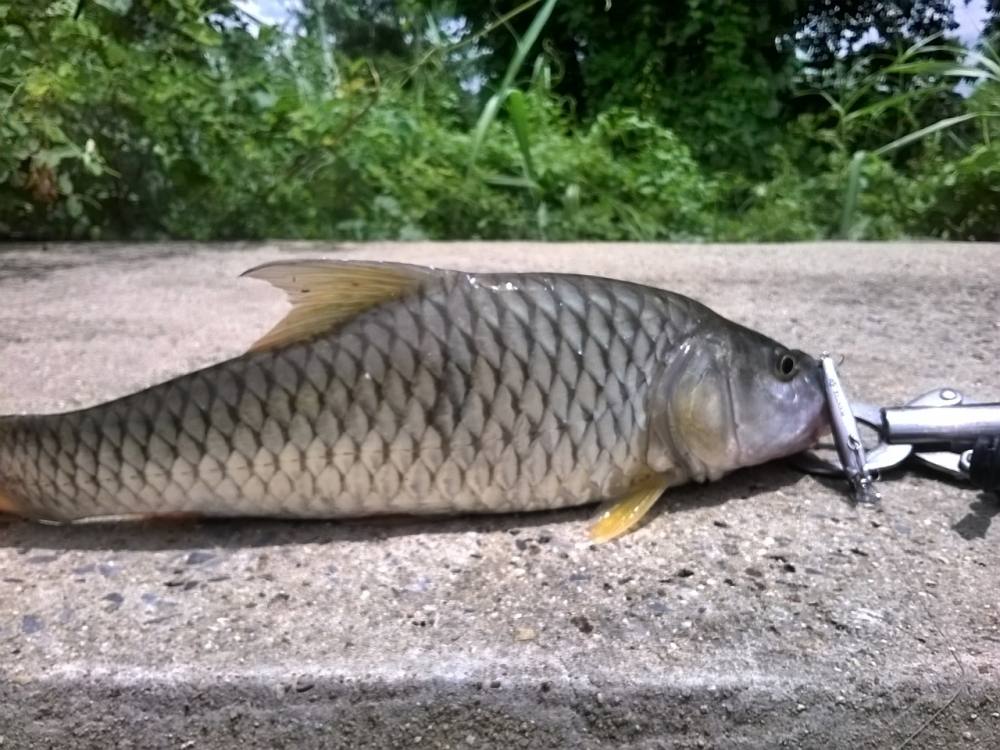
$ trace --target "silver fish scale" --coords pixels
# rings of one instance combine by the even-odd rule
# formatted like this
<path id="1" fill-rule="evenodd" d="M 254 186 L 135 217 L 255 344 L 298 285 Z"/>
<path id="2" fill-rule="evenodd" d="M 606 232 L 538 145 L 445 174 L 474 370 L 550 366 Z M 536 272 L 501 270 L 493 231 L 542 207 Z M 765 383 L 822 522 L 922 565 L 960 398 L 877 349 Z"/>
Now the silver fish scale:
<path id="1" fill-rule="evenodd" d="M 330 334 L 270 352 L 253 353 L 98 407 L 62 415 L 8 418 L 0 430 L 0 475 L 33 515 L 56 520 L 98 515 L 183 513 L 341 518 L 376 514 L 517 511 L 570 506 L 618 496 L 648 473 L 646 401 L 649 383 L 658 367 L 657 355 L 710 312 L 686 298 L 615 281 L 563 275 L 473 275 L 447 272 L 415 293 L 360 314 Z"/>

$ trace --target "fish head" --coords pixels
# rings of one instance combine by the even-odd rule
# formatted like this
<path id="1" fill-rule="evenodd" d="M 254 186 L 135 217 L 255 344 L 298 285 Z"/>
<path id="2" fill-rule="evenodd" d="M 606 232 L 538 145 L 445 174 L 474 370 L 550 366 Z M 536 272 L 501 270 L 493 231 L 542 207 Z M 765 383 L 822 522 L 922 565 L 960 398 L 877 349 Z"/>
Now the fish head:
<path id="1" fill-rule="evenodd" d="M 715 479 L 728 471 L 795 454 L 812 446 L 828 426 L 825 394 L 819 362 L 802 351 L 790 349 L 763 335 L 721 319 L 717 325 L 707 325 L 684 341 L 665 368 L 655 387 L 651 420 L 653 438 L 682 461 L 693 479 Z"/>

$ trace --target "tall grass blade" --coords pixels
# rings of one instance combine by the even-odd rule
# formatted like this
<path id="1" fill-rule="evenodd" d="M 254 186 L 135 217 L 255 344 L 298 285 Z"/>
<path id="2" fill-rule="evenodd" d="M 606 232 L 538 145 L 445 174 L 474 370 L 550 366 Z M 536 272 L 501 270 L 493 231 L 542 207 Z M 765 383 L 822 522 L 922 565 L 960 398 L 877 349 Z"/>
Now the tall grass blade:
<path id="1" fill-rule="evenodd" d="M 558 0 L 546 0 L 532 21 L 526 33 L 518 42 L 517 48 L 507 68 L 495 95 L 485 105 L 474 129 L 469 166 L 471 171 L 474 166 L 488 130 L 496 116 L 501 104 L 508 95 L 514 81 L 529 52 L 538 39 Z"/>
<path id="2" fill-rule="evenodd" d="M 873 152 L 877 155 L 882 155 L 901 147 L 917 141 L 929 135 L 952 127 L 966 121 L 987 115 L 984 113 L 967 113 L 960 115 L 943 119 L 928 126 L 924 127 L 882 146 Z"/>
<path id="3" fill-rule="evenodd" d="M 522 176 L 514 176 L 499 174 L 484 174 L 481 179 L 488 184 L 503 187 L 524 189 L 530 191 L 537 191 L 539 188 L 538 184 Z"/>
<path id="4" fill-rule="evenodd" d="M 944 31 L 940 31 L 919 40 L 908 48 L 900 55 L 899 59 L 907 59 L 920 53 L 933 49 L 941 49 L 941 46 L 932 46 L 932 42 L 936 41 L 944 35 Z"/>
<path id="5" fill-rule="evenodd" d="M 851 111 L 843 116 L 843 121 L 846 123 L 870 117 L 877 117 L 889 110 L 919 97 L 925 96 L 929 88 L 918 91 L 907 91 L 881 99 L 869 105 Z"/>
<path id="6" fill-rule="evenodd" d="M 487 101 L 478 119 L 473 132 L 470 161 L 469 168 L 472 169 L 485 139 L 486 134 L 489 128 L 496 116 L 507 92 L 503 91 L 490 97 Z"/>
<path id="7" fill-rule="evenodd" d="M 524 36 L 519 42 L 515 53 L 508 66 L 500 85 L 501 92 L 508 89 L 512 84 L 529 52 L 536 42 L 555 7 L 557 0 L 546 0 L 545 4 L 540 8 Z"/>
<path id="8" fill-rule="evenodd" d="M 530 148 L 530 128 L 524 94 L 519 89 L 512 89 L 508 95 L 506 103 L 520 151 L 522 157 L 525 175 L 533 182 L 537 181 Z"/>
<path id="9" fill-rule="evenodd" d="M 1000 59 L 998 59 L 994 50 L 990 46 L 988 42 L 985 42 L 985 48 L 989 54 L 984 54 L 975 50 L 966 51 L 966 64 L 976 65 L 982 68 L 986 68 L 990 73 L 990 77 L 996 80 L 1000 81 Z"/>
<path id="10" fill-rule="evenodd" d="M 959 66 L 953 63 L 925 61 L 899 64 L 886 68 L 886 72 L 893 73 L 925 74 L 952 77 L 983 79 L 995 79 L 995 76 L 988 71 L 980 68 Z"/>
<path id="11" fill-rule="evenodd" d="M 848 167 L 847 180 L 839 232 L 841 239 L 852 239 L 852 231 L 855 224 L 855 218 L 861 186 L 861 168 L 867 153 L 860 150 L 855 152 Z"/>

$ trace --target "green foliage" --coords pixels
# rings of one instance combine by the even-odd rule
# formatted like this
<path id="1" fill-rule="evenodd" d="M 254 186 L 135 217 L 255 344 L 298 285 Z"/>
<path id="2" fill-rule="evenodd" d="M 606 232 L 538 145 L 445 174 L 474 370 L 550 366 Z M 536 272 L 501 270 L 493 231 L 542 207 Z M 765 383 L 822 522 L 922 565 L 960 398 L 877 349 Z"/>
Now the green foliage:
<path id="1" fill-rule="evenodd" d="M 902 2 L 886 3 L 881 0 L 841 0 L 833 4 L 827 0 L 811 0 L 800 9 L 797 34 L 801 47 L 808 55 L 816 74 L 831 68 L 839 61 L 871 60 L 881 57 L 893 57 L 916 40 L 943 34 L 957 27 L 954 0 L 906 0 Z"/>
<path id="2" fill-rule="evenodd" d="M 117 236 L 130 234 L 130 225 L 140 220 L 148 230 L 162 226 L 155 213 L 170 182 L 168 159 L 174 157 L 154 135 L 157 130 L 172 131 L 178 139 L 212 137 L 214 122 L 204 116 L 223 109 L 219 90 L 207 71 L 220 61 L 221 34 L 206 22 L 208 4 L 199 0 L 172 0 L 140 8 L 128 3 L 96 3 L 89 13 L 74 19 L 76 3 L 56 0 L 39 12 L 36 2 L 0 3 L 0 70 L 0 102 L 5 113 L 0 129 L 0 232 L 17 236 L 97 236 L 103 231 Z M 183 114 L 195 115 L 206 126 L 198 132 L 184 131 Z M 186 113 L 173 107 L 176 100 L 197 102 L 201 109 Z"/>
<path id="3" fill-rule="evenodd" d="M 531 188 L 522 188 L 525 200 L 534 200 L 538 235 L 547 239 L 619 239 L 638 240 L 691 238 L 699 236 L 705 219 L 703 214 L 709 195 L 708 184 L 686 146 L 674 134 L 634 111 L 613 109 L 601 114 L 586 131 L 573 133 L 564 124 L 557 104 L 542 92 L 534 92 L 527 97 L 536 181 Z M 513 149 L 506 131 L 490 148 L 484 167 L 503 175 Z"/>
<path id="4" fill-rule="evenodd" d="M 77 65 L 54 63 L 26 46 L 18 81 L 11 80 L 9 105 L 18 115 L 4 122 L 6 193 L 0 212 L 6 233 L 32 237 L 40 224 L 48 236 L 182 237 L 205 238 L 255 237 L 440 238 L 480 237 L 615 238 L 644 239 L 698 235 L 705 183 L 686 147 L 670 132 L 633 113 L 608 111 L 587 128 L 574 127 L 544 85 L 509 99 L 510 114 L 486 139 L 484 130 L 472 134 L 454 94 L 423 90 L 423 107 L 415 106 L 411 91 L 383 87 L 364 62 L 340 61 L 340 86 L 333 96 L 324 91 L 324 74 L 308 41 L 279 56 L 280 37 L 255 39 L 238 28 L 223 33 L 189 0 L 187 32 L 176 44 L 163 42 L 149 51 L 171 56 L 168 65 L 126 49 L 100 26 L 121 20 L 109 16 L 72 20 L 69 3 L 49 20 L 29 22 L 46 44 L 78 49 Z M 202 55 L 186 56 L 191 38 L 212 42 Z M 476 173 L 467 172 L 474 146 L 481 151 Z M 204 28 L 196 32 L 191 19 L 200 18 Z"/>
<path id="5" fill-rule="evenodd" d="M 822 103 L 793 96 L 796 87 L 826 88 L 829 70 L 870 62 L 875 54 L 891 56 L 910 41 L 955 27 L 951 0 L 911 0 L 903 4 L 864 0 L 762 0 L 752 3 L 723 0 L 683 0 L 679 2 L 609 0 L 605 2 L 560 2 L 542 34 L 543 44 L 557 62 L 556 91 L 578 119 L 588 120 L 612 106 L 633 108 L 668 125 L 693 149 L 700 162 L 713 169 L 733 169 L 756 178 L 772 174 L 766 151 L 784 138 L 784 128 L 796 115 Z M 482 45 L 494 53 L 483 58 L 483 68 L 491 81 L 499 81 L 532 17 L 528 13 L 510 20 L 511 34 L 491 35 Z M 455 8 L 478 28 L 510 4 L 493 0 L 454 0 Z M 435 0 L 422 4 L 435 8 Z"/>
<path id="6" fill-rule="evenodd" d="M 476 174 L 466 171 L 473 138 L 467 133 L 441 127 L 433 116 L 414 116 L 403 108 L 381 107 L 356 128 L 336 159 L 315 172 L 312 189 L 329 197 L 346 216 L 335 224 L 327 224 L 320 235 L 370 239 L 472 238 L 617 239 L 639 240 L 695 236 L 703 223 L 700 212 L 707 195 L 706 185 L 687 149 L 673 134 L 629 112 L 608 112 L 583 133 L 566 130 L 559 107 L 541 90 L 522 94 L 525 126 L 531 133 L 533 178 L 518 174 L 524 164 L 514 127 L 505 120 L 481 146 Z"/>
<path id="7" fill-rule="evenodd" d="M 777 0 L 751 4 L 711 0 L 687 0 L 677 3 L 654 2 L 565 2 L 557 5 L 541 36 L 556 65 L 555 89 L 575 118 L 588 122 L 611 107 L 629 108 L 668 124 L 710 167 L 741 160 L 743 169 L 758 173 L 767 172 L 758 155 L 780 136 L 781 95 L 790 87 L 794 65 L 791 50 L 777 50 L 774 41 L 794 24 L 796 3 Z M 487 42 L 493 54 L 484 60 L 484 69 L 492 81 L 500 81 L 506 62 L 515 55 L 520 39 L 528 33 L 530 16 L 525 13 L 511 21 L 512 34 L 491 36 Z M 495 11 L 492 0 L 456 0 L 456 10 L 481 24 Z"/>
<path id="8" fill-rule="evenodd" d="M 474 131 L 472 149 L 470 160 L 473 166 L 489 127 L 495 118 L 500 106 L 515 92 L 512 86 L 529 52 L 536 42 L 556 4 L 556 0 L 546 0 L 536 15 L 523 38 L 519 40 L 516 50 L 500 83 L 497 93 L 490 97 L 483 109 Z M 530 169 L 530 156 L 528 152 L 527 134 L 522 96 L 516 95 L 511 103 L 511 113 L 515 120 L 519 137 L 519 145 L 524 155 L 526 169 Z"/>
<path id="9" fill-rule="evenodd" d="M 303 4 L 298 34 L 256 24 L 225 0 L 0 0 L 0 236 L 27 238 L 286 238 L 404 239 L 515 238 L 627 240 L 680 239 L 763 240 L 921 236 L 980 239 L 1000 237 L 997 189 L 1000 166 L 1000 61 L 987 46 L 971 55 L 938 38 L 902 46 L 897 54 L 850 54 L 817 68 L 784 46 L 795 34 L 826 50 L 836 26 L 855 28 L 855 16 L 831 17 L 825 4 L 773 0 L 754 6 L 706 0 L 679 3 L 591 4 L 530 0 L 492 12 L 482 0 L 457 0 L 446 6 L 413 0 L 310 1 Z M 920 3 L 935 29 L 948 25 L 939 1 Z M 894 43 L 906 40 L 907 24 L 883 19 Z M 973 89 L 965 99 L 953 91 L 960 80 Z"/>
<path id="10" fill-rule="evenodd" d="M 969 154 L 954 161 L 945 161 L 940 164 L 940 171 L 932 182 L 926 208 L 921 216 L 921 225 L 927 234 L 952 239 L 1000 241 L 1000 168 L 1000 141 L 975 145 Z"/>
<path id="11" fill-rule="evenodd" d="M 721 212 L 721 219 L 715 228 L 715 235 L 721 239 L 736 241 L 775 241 L 818 240 L 837 237 L 856 239 L 885 240 L 913 234 L 920 211 L 919 190 L 921 184 L 902 174 L 884 159 L 871 155 L 859 160 L 835 150 L 817 159 L 811 172 L 805 173 L 796 168 L 794 156 L 777 146 L 770 154 L 780 167 L 776 177 L 764 183 L 742 184 L 737 180 L 728 179 L 722 195 L 728 209 Z M 849 217 L 845 220 L 844 197 L 849 185 L 853 198 Z"/>

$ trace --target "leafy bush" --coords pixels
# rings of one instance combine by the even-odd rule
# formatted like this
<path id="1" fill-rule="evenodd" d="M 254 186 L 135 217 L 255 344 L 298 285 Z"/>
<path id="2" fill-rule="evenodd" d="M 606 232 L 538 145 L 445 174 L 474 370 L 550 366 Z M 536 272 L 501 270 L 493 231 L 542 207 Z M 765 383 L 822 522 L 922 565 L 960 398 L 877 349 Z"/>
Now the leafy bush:
<path id="1" fill-rule="evenodd" d="M 531 112 L 532 152 L 536 181 L 527 180 L 521 173 L 522 159 L 511 124 L 502 121 L 482 148 L 476 169 L 469 172 L 470 133 L 442 126 L 438 118 L 385 102 L 358 125 L 347 140 L 314 171 L 310 184 L 287 185 L 300 205 L 316 208 L 311 216 L 297 219 L 297 226 L 316 226 L 317 210 L 326 217 L 318 234 L 363 239 L 469 238 L 622 239 L 673 238 L 696 235 L 702 228 L 706 184 L 685 146 L 673 134 L 629 112 L 609 111 L 583 133 L 560 121 L 559 107 L 541 91 L 526 97 Z"/>
<path id="2" fill-rule="evenodd" d="M 729 205 L 716 224 L 714 234 L 720 239 L 732 241 L 765 241 L 769 242 L 815 240 L 841 236 L 842 211 L 849 161 L 837 151 L 826 155 L 812 174 L 804 174 L 794 168 L 779 148 L 771 153 L 782 166 L 776 177 L 767 182 L 741 185 L 734 176 L 725 181 L 726 187 L 721 196 Z M 888 240 L 908 235 L 914 219 L 913 189 L 917 183 L 898 172 L 885 160 L 870 156 L 863 164 L 860 176 L 860 199 L 848 232 L 849 239 Z"/>
<path id="3" fill-rule="evenodd" d="M 670 13 L 673 42 L 694 50 L 694 37 L 708 26 L 721 54 L 706 61 L 712 74 L 656 83 L 642 77 L 637 107 L 623 104 L 626 81 L 619 81 L 615 97 L 583 118 L 560 92 L 561 57 L 535 43 L 556 1 L 540 2 L 496 90 L 479 74 L 480 37 L 490 29 L 446 39 L 440 23 L 416 10 L 393 27 L 393 3 L 378 4 L 378 28 L 394 41 L 378 57 L 349 57 L 331 52 L 317 17 L 307 16 L 303 36 L 254 25 L 227 0 L 93 0 L 77 18 L 78 0 L 0 0 L 0 236 L 27 238 L 291 238 L 400 239 L 515 238 L 623 240 L 704 239 L 781 241 L 845 236 L 874 239 L 899 237 L 998 238 L 1000 63 L 988 50 L 966 59 L 948 45 L 916 44 L 893 60 L 866 58 L 822 76 L 809 73 L 811 104 L 793 119 L 772 101 L 791 73 L 783 67 L 773 81 L 753 78 L 766 66 L 735 38 L 753 18 L 736 9 L 717 19 L 693 0 Z M 563 10 L 563 23 L 607 23 L 599 14 Z M 349 49 L 364 49 L 364 24 L 352 22 Z M 975 82 L 974 95 L 962 100 L 951 90 L 956 79 Z M 634 18 L 649 45 L 654 22 Z M 647 107 L 653 90 L 670 99 Z M 760 34 L 783 16 L 774 9 Z M 602 27 L 620 46 L 621 31 Z"/>
<path id="4" fill-rule="evenodd" d="M 544 85 L 526 95 L 538 181 L 529 185 L 521 175 L 522 154 L 509 120 L 493 131 L 475 171 L 468 170 L 471 139 L 467 115 L 451 92 L 425 89 L 418 107 L 411 91 L 380 85 L 366 64 L 341 61 L 339 91 L 323 92 L 316 71 L 303 76 L 301 58 L 273 55 L 283 40 L 204 28 L 198 35 L 206 48 L 189 56 L 189 35 L 148 47 L 151 58 L 127 49 L 90 18 L 72 19 L 66 3 L 45 19 L 7 14 L 10 36 L 22 27 L 49 48 L 75 49 L 76 65 L 23 44 L 9 64 L 21 77 L 9 81 L 8 106 L 16 115 L 0 124 L 3 188 L 0 231 L 16 236 L 249 238 L 273 236 L 313 238 L 390 239 L 489 237 L 637 239 L 692 236 L 701 233 L 705 183 L 686 147 L 669 131 L 628 111 L 608 111 L 588 127 L 574 126 Z M 103 23 L 118 22 L 106 13 Z"/>
<path id="5" fill-rule="evenodd" d="M 1000 154 L 1000 143 L 994 141 L 974 146 L 969 154 L 956 160 L 941 160 L 938 172 L 929 180 L 927 203 L 916 224 L 928 236 L 937 236 L 949 239 L 1000 241 Z"/>

